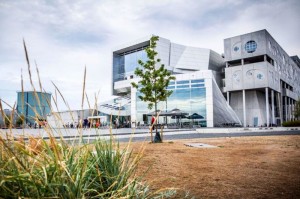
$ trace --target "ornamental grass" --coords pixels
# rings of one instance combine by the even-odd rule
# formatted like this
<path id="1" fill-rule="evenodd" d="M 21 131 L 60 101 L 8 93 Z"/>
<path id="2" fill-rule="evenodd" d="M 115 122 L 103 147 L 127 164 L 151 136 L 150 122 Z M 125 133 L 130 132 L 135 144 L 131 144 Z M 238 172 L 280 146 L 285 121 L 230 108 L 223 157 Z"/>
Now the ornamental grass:
<path id="1" fill-rule="evenodd" d="M 13 134 L 13 120 L 16 106 L 12 106 L 12 116 L 5 115 L 2 107 L 3 100 L 0 100 L 0 109 L 3 120 L 8 121 L 9 125 L 6 129 L 0 129 L 0 198 L 110 198 L 163 198 L 170 197 L 175 194 L 175 189 L 166 189 L 153 192 L 146 183 L 142 181 L 142 176 L 136 175 L 136 170 L 139 162 L 143 154 L 143 148 L 140 149 L 138 153 L 133 153 L 130 147 L 130 140 L 124 147 L 120 147 L 119 143 L 115 140 L 111 132 L 110 139 L 106 140 L 99 137 L 93 142 L 89 143 L 85 143 L 82 134 L 82 129 L 78 127 L 78 136 L 71 140 L 66 140 L 63 136 L 64 129 L 59 129 L 47 125 L 42 128 L 47 134 L 48 140 L 42 137 L 32 136 L 23 129 L 23 135 L 18 137 Z M 32 75 L 28 56 L 26 46 L 24 41 L 24 49 L 27 62 L 30 81 L 33 90 L 36 92 L 32 79 Z M 85 89 L 86 69 L 84 75 L 82 102 L 82 107 L 86 96 Z M 55 93 L 59 95 L 68 108 L 68 104 L 59 90 L 53 82 L 55 89 Z M 52 112 L 58 121 L 63 123 L 59 114 L 55 114 L 50 102 L 48 102 Z M 36 66 L 40 90 L 43 90 L 39 76 L 39 72 Z M 57 95 L 52 98 L 57 109 Z M 22 92 L 24 92 L 23 85 L 23 77 L 21 74 L 21 82 Z M 37 102 L 39 103 L 38 95 L 36 94 Z M 97 104 L 97 98 L 94 103 Z M 59 137 L 53 136 L 59 134 Z"/>

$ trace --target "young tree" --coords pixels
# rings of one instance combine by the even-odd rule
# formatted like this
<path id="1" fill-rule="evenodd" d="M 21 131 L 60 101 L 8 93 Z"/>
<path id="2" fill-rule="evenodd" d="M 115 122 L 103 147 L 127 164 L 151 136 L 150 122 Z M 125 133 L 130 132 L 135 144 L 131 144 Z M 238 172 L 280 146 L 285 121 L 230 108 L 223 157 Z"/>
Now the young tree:
<path id="1" fill-rule="evenodd" d="M 140 81 L 137 84 L 133 82 L 132 85 L 133 87 L 138 89 L 141 94 L 142 95 L 138 96 L 141 100 L 148 103 L 148 109 L 151 110 L 154 106 L 156 117 L 155 125 L 157 125 L 157 104 L 162 101 L 166 101 L 166 100 L 172 93 L 172 91 L 166 89 L 168 86 L 170 81 L 175 79 L 167 69 L 165 69 L 163 64 L 159 65 L 161 60 L 156 58 L 158 53 L 155 50 L 156 46 L 156 42 L 159 40 L 159 36 L 152 36 L 150 40 L 150 44 L 145 50 L 147 54 L 148 59 L 145 63 L 141 60 L 138 60 L 138 63 L 141 67 L 136 68 L 135 72 L 134 72 L 137 77 L 140 77 Z M 156 131 L 154 142 L 162 142 L 160 134 L 155 127 Z"/>

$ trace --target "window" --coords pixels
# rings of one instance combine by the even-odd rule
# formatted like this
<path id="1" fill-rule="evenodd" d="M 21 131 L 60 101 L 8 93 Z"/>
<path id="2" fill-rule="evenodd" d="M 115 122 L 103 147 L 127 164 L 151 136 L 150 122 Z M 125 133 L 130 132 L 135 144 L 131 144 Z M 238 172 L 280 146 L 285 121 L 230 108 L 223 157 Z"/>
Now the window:
<path id="1" fill-rule="evenodd" d="M 170 90 L 175 89 L 175 86 L 168 86 L 167 89 Z"/>
<path id="2" fill-rule="evenodd" d="M 189 85 L 177 85 L 177 88 L 180 88 L 178 89 L 183 88 L 189 88 Z"/>
<path id="3" fill-rule="evenodd" d="M 182 81 L 177 81 L 177 84 L 189 84 L 190 81 L 188 80 L 180 80 Z"/>
<path id="4" fill-rule="evenodd" d="M 204 83 L 204 79 L 197 79 L 195 80 L 191 80 L 191 83 Z"/>
<path id="5" fill-rule="evenodd" d="M 245 44 L 245 49 L 248 53 L 252 53 L 256 50 L 257 46 L 257 43 L 255 41 L 251 40 L 249 41 Z"/>
<path id="6" fill-rule="evenodd" d="M 204 87 L 204 84 L 192 84 L 191 87 L 195 88 L 200 87 Z"/>
<path id="7" fill-rule="evenodd" d="M 176 83 L 174 81 L 170 81 L 169 84 L 170 85 L 174 85 Z"/>

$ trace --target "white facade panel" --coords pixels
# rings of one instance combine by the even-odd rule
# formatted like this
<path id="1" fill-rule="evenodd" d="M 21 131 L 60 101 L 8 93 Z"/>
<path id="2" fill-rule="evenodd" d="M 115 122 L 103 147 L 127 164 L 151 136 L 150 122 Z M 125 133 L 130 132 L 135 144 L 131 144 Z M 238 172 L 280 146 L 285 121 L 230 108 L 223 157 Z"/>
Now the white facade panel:
<path id="1" fill-rule="evenodd" d="M 175 68 L 181 69 L 194 70 L 206 70 L 208 69 L 209 59 L 209 50 L 207 49 L 196 48 L 192 47 L 188 47 L 181 45 L 172 43 L 171 46 L 171 54 L 170 65 Z"/>

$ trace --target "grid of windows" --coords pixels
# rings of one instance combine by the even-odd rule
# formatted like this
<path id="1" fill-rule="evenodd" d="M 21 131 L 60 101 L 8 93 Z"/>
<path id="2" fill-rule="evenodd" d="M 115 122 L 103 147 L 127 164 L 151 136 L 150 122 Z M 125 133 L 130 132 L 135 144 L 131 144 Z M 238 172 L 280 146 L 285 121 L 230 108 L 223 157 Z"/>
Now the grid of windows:
<path id="1" fill-rule="evenodd" d="M 113 61 L 114 75 L 114 81 L 119 80 L 123 80 L 127 78 L 128 76 L 132 76 L 132 78 L 134 74 L 134 70 L 139 66 L 138 61 L 139 60 L 143 60 L 141 61 L 145 62 L 148 60 L 146 52 L 142 47 L 142 49 L 134 51 L 132 51 L 129 53 L 125 53 L 118 55 L 114 55 Z"/>
<path id="2" fill-rule="evenodd" d="M 159 102 L 158 106 L 157 106 L 160 111 L 170 111 L 174 109 L 178 109 L 187 114 L 180 118 L 180 122 L 190 124 L 191 123 L 203 126 L 204 128 L 207 124 L 206 123 L 206 89 L 204 86 L 204 80 L 197 79 L 193 81 L 197 83 L 190 83 L 191 81 L 187 80 L 183 80 L 189 83 L 187 84 L 181 84 L 177 85 L 177 82 L 168 88 L 173 91 L 171 95 L 167 100 L 163 102 Z M 153 110 L 149 110 L 146 103 L 140 100 L 138 96 L 141 95 L 138 91 L 136 95 L 137 102 L 136 100 L 136 116 L 137 122 L 150 124 L 151 117 L 147 116 L 147 112 L 153 112 Z M 170 116 L 166 117 L 161 116 L 159 119 L 159 123 L 166 123 L 171 124 L 179 122 L 178 118 Z"/>
<path id="3" fill-rule="evenodd" d="M 198 88 L 203 87 L 205 86 L 205 82 L 204 79 L 195 79 L 191 80 L 181 80 L 174 82 L 176 81 L 172 81 L 170 82 L 168 87 L 167 88 L 168 90 L 179 89 L 194 88 Z"/>
<path id="4" fill-rule="evenodd" d="M 148 58 L 147 59 L 147 55 L 145 51 L 145 50 L 140 50 L 142 51 L 133 52 L 135 53 L 126 54 L 125 57 L 125 73 L 133 72 L 135 69 L 136 68 L 139 66 L 138 61 L 139 60 L 143 60 L 141 61 L 146 62 Z"/>

